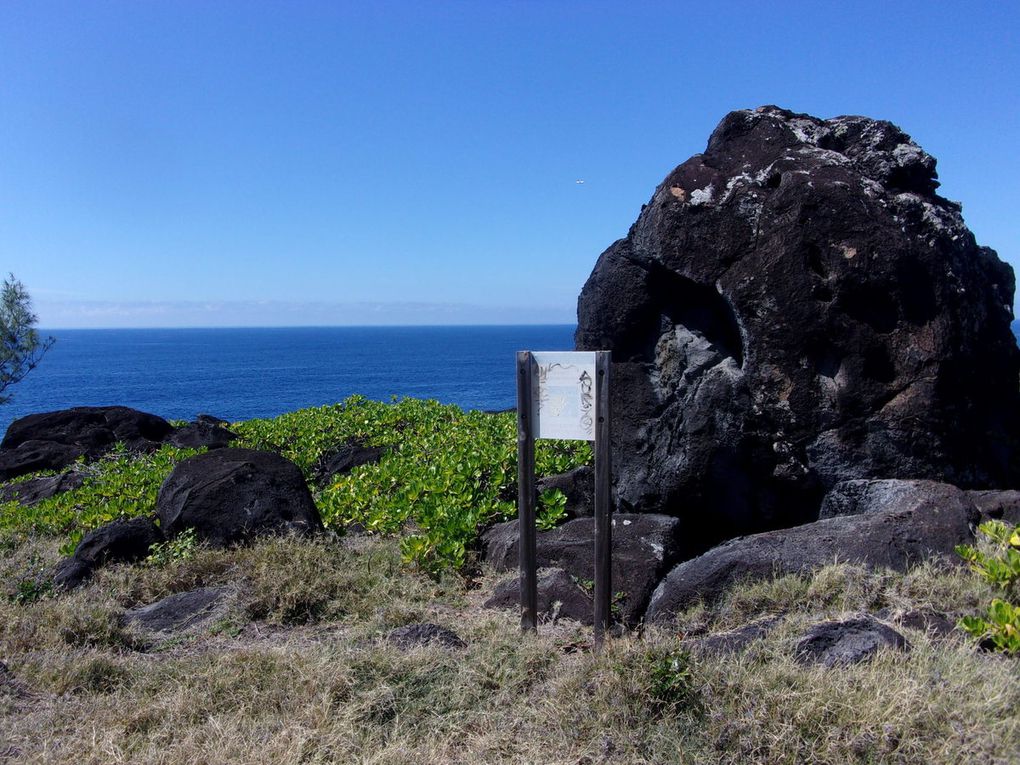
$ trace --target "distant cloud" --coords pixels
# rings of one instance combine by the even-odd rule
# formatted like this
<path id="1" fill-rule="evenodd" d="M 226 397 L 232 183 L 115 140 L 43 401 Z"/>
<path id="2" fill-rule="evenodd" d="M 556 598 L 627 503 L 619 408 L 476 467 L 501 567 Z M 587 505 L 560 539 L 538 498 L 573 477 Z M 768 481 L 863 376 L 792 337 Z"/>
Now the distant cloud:
<path id="1" fill-rule="evenodd" d="M 49 300 L 42 296 L 34 305 L 43 328 L 122 328 L 267 326 L 368 325 L 489 324 L 549 324 L 572 323 L 576 320 L 572 307 L 498 307 L 456 303 L 407 302 L 369 302 L 347 303 L 281 301 L 110 301 Z"/>

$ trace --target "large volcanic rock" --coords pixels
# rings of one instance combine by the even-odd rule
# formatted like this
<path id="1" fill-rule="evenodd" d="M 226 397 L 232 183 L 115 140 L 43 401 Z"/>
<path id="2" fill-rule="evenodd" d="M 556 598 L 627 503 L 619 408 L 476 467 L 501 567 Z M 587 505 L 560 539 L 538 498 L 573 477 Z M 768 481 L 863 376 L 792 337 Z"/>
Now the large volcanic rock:
<path id="1" fill-rule="evenodd" d="M 169 539 L 192 527 L 198 539 L 214 547 L 222 547 L 268 533 L 307 532 L 321 531 L 323 527 L 318 511 L 300 469 L 295 464 L 275 453 L 239 448 L 220 448 L 185 460 L 177 465 L 160 487 L 156 509 L 162 531 Z"/>
<path id="2" fill-rule="evenodd" d="M 1017 482 L 1020 351 L 1010 330 L 1015 277 L 993 250 L 978 246 L 961 218 L 959 205 L 936 195 L 935 161 L 895 125 L 859 116 L 822 120 L 771 107 L 726 115 L 705 149 L 668 174 L 628 234 L 603 252 L 579 298 L 576 344 L 580 350 L 613 350 L 616 494 L 620 509 L 681 515 L 701 550 L 722 538 L 814 520 L 823 493 L 840 481 L 859 478 L 928 478 L 971 488 L 1010 487 Z"/>
<path id="3" fill-rule="evenodd" d="M 82 456 L 92 459 L 111 449 L 118 441 L 131 451 L 150 451 L 158 447 L 175 429 L 162 417 L 121 406 L 103 407 L 78 407 L 64 410 L 29 415 L 16 420 L 9 426 L 0 446 L 0 481 L 44 469 L 62 469 Z"/>

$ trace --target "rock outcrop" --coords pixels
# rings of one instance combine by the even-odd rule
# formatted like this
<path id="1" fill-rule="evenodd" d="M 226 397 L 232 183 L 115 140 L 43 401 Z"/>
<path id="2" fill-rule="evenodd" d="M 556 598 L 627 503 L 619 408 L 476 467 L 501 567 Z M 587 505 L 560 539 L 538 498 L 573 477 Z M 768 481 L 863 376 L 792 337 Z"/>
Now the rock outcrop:
<path id="1" fill-rule="evenodd" d="M 621 596 L 613 602 L 614 611 L 622 622 L 632 624 L 639 621 L 650 596 L 658 581 L 678 558 L 677 540 L 679 523 L 676 518 L 647 514 L 641 515 L 617 514 L 613 516 L 612 541 L 612 591 Z M 537 562 L 539 567 L 560 568 L 577 580 L 591 582 L 594 575 L 594 518 L 580 518 L 568 522 L 557 528 L 537 533 Z M 486 560 L 497 570 L 517 569 L 519 558 L 519 536 L 518 521 L 514 520 L 493 526 L 482 537 Z"/>
<path id="2" fill-rule="evenodd" d="M 108 451 L 119 441 L 130 451 L 150 451 L 157 448 L 175 429 L 163 418 L 122 406 L 104 407 L 78 407 L 70 409 L 29 415 L 16 420 L 9 426 L 0 446 L 0 480 L 5 480 L 39 470 L 64 468 L 82 456 L 92 460 Z"/>
<path id="3" fill-rule="evenodd" d="M 537 571 L 537 606 L 538 616 L 542 621 L 564 618 L 573 619 L 583 624 L 592 624 L 594 620 L 594 604 L 592 594 L 581 587 L 573 577 L 561 568 L 545 568 Z M 520 613 L 520 576 L 505 581 L 496 586 L 491 597 L 484 602 L 483 607 L 514 610 Z"/>
<path id="4" fill-rule="evenodd" d="M 56 475 L 34 478 L 6 485 L 0 487 L 0 502 L 16 501 L 27 507 L 64 492 L 79 488 L 84 482 L 84 476 L 80 473 L 72 471 Z"/>
<path id="5" fill-rule="evenodd" d="M 895 125 L 862 117 L 816 118 L 770 107 L 726 115 L 710 138 L 706 148 L 667 175 L 627 235 L 602 253 L 578 300 L 577 349 L 613 351 L 615 490 L 619 509 L 680 515 L 696 553 L 734 535 L 792 526 L 815 519 L 824 493 L 842 480 L 866 478 L 922 478 L 951 482 L 969 490 L 1017 485 L 1020 351 L 1010 328 L 1014 287 L 1013 270 L 975 240 L 960 216 L 961 206 L 938 195 L 934 160 Z"/>
<path id="6" fill-rule="evenodd" d="M 197 539 L 213 547 L 221 547 L 247 540 L 265 533 L 312 532 L 323 530 L 321 519 L 300 469 L 293 463 L 275 453 L 236 448 L 221 448 L 185 460 L 178 464 L 162 484 L 157 499 L 157 513 L 164 536 L 170 538 L 192 527 Z"/>
<path id="7" fill-rule="evenodd" d="M 53 582 L 55 587 L 68 590 L 78 587 L 91 578 L 97 568 L 110 563 L 121 562 L 134 562 L 144 559 L 149 553 L 151 546 L 164 540 L 160 530 L 147 516 L 128 519 L 118 519 L 95 529 L 87 534 L 77 546 L 73 554 L 59 563 L 54 571 Z"/>
<path id="8" fill-rule="evenodd" d="M 652 596 L 645 617 L 649 621 L 666 621 L 700 600 L 712 602 L 737 582 L 767 579 L 777 575 L 808 572 L 834 562 L 852 562 L 904 571 L 910 566 L 932 557 L 960 561 L 953 551 L 956 545 L 973 541 L 972 528 L 982 517 L 965 492 L 947 486 L 943 504 L 927 504 L 923 495 L 913 503 L 901 498 L 898 504 L 865 508 L 861 512 L 834 517 L 788 529 L 772 531 L 730 540 L 674 567 L 658 586 Z"/>
<path id="9" fill-rule="evenodd" d="M 847 666 L 869 660 L 882 648 L 904 651 L 909 650 L 909 644 L 899 632 L 869 616 L 842 621 L 826 622 L 813 626 L 803 635 L 796 648 L 796 656 L 801 663 L 820 664 L 828 668 Z"/>

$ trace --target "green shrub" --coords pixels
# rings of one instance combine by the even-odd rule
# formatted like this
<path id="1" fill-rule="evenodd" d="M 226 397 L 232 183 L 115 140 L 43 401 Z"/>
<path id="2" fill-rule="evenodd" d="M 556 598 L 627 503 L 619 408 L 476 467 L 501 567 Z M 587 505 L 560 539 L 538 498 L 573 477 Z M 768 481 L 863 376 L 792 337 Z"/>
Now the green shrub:
<path id="1" fill-rule="evenodd" d="M 984 617 L 978 616 L 966 616 L 960 622 L 960 627 L 978 638 L 989 640 L 998 650 L 1015 655 L 1020 653 L 1020 594 L 1020 530 L 1002 521 L 990 521 L 980 525 L 977 530 L 985 538 L 979 546 L 961 545 L 956 548 L 957 552 L 981 578 L 1000 591 L 1006 599 L 993 598 Z"/>
<path id="2" fill-rule="evenodd" d="M 166 444 L 151 454 L 135 454 L 116 447 L 109 455 L 89 465 L 78 463 L 76 469 L 86 474 L 85 482 L 77 489 L 62 493 L 29 507 L 23 506 L 16 502 L 0 503 L 0 531 L 27 532 L 67 536 L 61 550 L 62 554 L 70 554 L 81 539 L 89 531 L 118 518 L 133 517 L 154 512 L 159 486 L 178 462 L 199 452 L 193 449 L 180 449 Z"/>
<path id="3" fill-rule="evenodd" d="M 145 563 L 155 566 L 163 566 L 173 563 L 190 560 L 194 555 L 197 543 L 195 529 L 189 527 L 172 539 L 162 542 L 158 542 L 150 546 L 150 551 Z"/>
<path id="4" fill-rule="evenodd" d="M 325 524 L 339 529 L 356 522 L 372 533 L 401 536 L 402 556 L 433 574 L 468 564 L 481 527 L 516 515 L 516 422 L 513 413 L 489 414 L 423 400 L 405 399 L 383 404 L 356 395 L 339 404 L 301 410 L 270 419 L 258 419 L 232 425 L 239 438 L 236 446 L 275 451 L 298 465 L 315 490 L 316 502 Z M 95 463 L 75 467 L 87 475 L 83 486 L 26 508 L 15 502 L 0 504 L 0 532 L 64 535 L 63 553 L 68 555 L 87 532 L 114 519 L 153 513 L 160 484 L 178 462 L 200 452 L 165 445 L 152 454 L 138 455 L 119 449 Z M 541 441 L 536 446 L 536 471 L 539 476 L 560 473 L 592 461 L 591 447 L 585 442 Z M 353 443 L 387 448 L 384 457 L 317 486 L 319 466 L 342 446 Z M 542 495 L 539 525 L 549 529 L 564 518 L 566 497 L 555 491 Z M 187 548 L 159 547 L 153 551 L 155 564 L 187 553 Z"/>
<path id="5" fill-rule="evenodd" d="M 276 450 L 299 465 L 309 479 L 314 479 L 316 466 L 344 443 L 357 443 L 389 450 L 379 462 L 360 466 L 320 488 L 316 500 L 326 526 L 342 527 L 355 522 L 374 534 L 402 534 L 402 557 L 435 574 L 445 568 L 463 568 L 481 527 L 516 515 L 516 422 L 513 413 L 490 414 L 418 399 L 403 399 L 387 404 L 355 396 L 337 405 L 302 410 L 269 420 L 252 420 L 235 426 L 243 446 Z M 583 442 L 540 441 L 536 448 L 536 472 L 540 475 L 557 474 L 592 461 L 590 445 Z M 566 502 L 550 495 L 541 518 L 548 528 L 564 516 L 556 508 Z"/>

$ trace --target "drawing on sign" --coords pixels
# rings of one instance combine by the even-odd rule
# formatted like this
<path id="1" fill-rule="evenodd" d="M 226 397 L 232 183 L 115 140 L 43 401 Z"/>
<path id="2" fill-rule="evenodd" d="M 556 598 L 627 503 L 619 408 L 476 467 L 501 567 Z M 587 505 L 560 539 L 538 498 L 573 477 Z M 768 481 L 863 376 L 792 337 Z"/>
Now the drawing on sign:
<path id="1" fill-rule="evenodd" d="M 594 353 L 563 352 L 559 353 L 533 353 L 536 369 L 535 381 L 537 406 L 534 413 L 536 438 L 560 438 L 580 440 L 594 440 L 593 404 L 594 400 Z"/>

